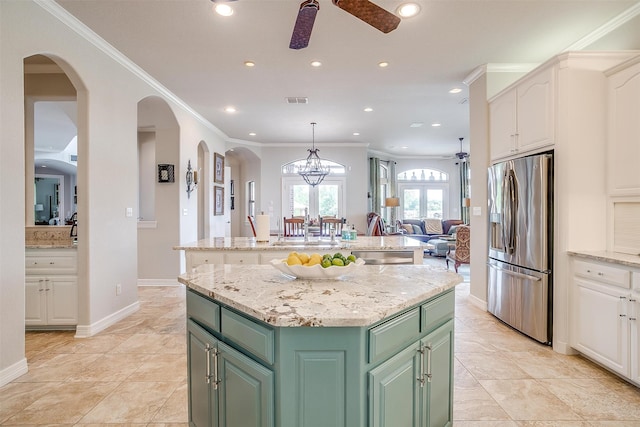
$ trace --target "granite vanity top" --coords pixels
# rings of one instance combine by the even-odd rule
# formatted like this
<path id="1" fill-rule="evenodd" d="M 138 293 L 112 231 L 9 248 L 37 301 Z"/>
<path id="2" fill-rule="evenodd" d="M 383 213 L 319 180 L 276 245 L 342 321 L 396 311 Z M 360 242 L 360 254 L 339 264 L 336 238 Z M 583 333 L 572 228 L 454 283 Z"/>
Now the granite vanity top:
<path id="1" fill-rule="evenodd" d="M 448 290 L 463 281 L 462 276 L 444 269 L 423 265 L 363 265 L 341 279 L 332 280 L 303 280 L 290 278 L 269 265 L 199 265 L 193 272 L 179 276 L 179 282 L 198 293 L 211 298 L 274 326 L 357 327 L 368 326 Z"/>
<path id="2" fill-rule="evenodd" d="M 585 258 L 597 261 L 614 263 L 631 267 L 636 267 L 640 268 L 640 255 L 627 254 L 623 253 L 607 251 L 568 251 L 569 255 Z"/>
<path id="3" fill-rule="evenodd" d="M 271 237 L 269 242 L 258 242 L 254 237 L 219 237 L 204 239 L 192 243 L 175 246 L 174 250 L 200 250 L 204 251 L 211 250 L 251 250 L 278 251 L 293 250 L 303 248 L 310 250 L 317 249 L 330 249 L 369 250 L 413 250 L 425 247 L 425 243 L 399 235 L 397 236 L 359 236 L 353 241 L 343 241 L 338 239 L 332 244 L 328 238 L 311 238 L 309 242 L 304 242 L 303 238 L 284 238 L 279 242 L 276 237 Z"/>

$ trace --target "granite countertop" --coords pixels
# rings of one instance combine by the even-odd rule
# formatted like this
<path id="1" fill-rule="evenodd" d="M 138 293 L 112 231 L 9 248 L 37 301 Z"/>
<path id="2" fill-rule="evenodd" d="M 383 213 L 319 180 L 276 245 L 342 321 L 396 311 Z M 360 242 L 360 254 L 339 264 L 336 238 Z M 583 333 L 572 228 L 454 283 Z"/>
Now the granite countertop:
<path id="1" fill-rule="evenodd" d="M 358 236 L 355 241 L 343 241 L 337 238 L 333 245 L 328 238 L 320 240 L 311 238 L 309 242 L 304 242 L 303 238 L 285 238 L 279 242 L 276 237 L 271 237 L 269 242 L 258 242 L 254 237 L 219 237 L 204 239 L 192 243 L 175 246 L 174 250 L 193 250 L 197 251 L 218 250 L 262 250 L 266 251 L 289 250 L 302 248 L 311 249 L 315 248 L 322 249 L 379 250 L 413 250 L 426 247 L 426 243 L 403 236 Z"/>
<path id="2" fill-rule="evenodd" d="M 627 254 L 623 253 L 607 251 L 568 251 L 569 255 L 590 259 L 598 261 L 607 262 L 633 267 L 640 267 L 640 255 Z"/>
<path id="3" fill-rule="evenodd" d="M 26 244 L 24 248 L 31 249 L 77 249 L 77 245 L 71 242 L 66 243 L 62 242 L 53 242 L 49 243 L 45 242 L 40 242 L 33 244 Z"/>
<path id="4" fill-rule="evenodd" d="M 423 265 L 363 265 L 339 280 L 308 280 L 294 279 L 281 273 L 270 265 L 200 265 L 193 272 L 179 276 L 179 282 L 200 294 L 211 298 L 274 326 L 293 327 L 299 326 L 332 327 L 357 327 L 368 326 L 452 288 L 463 281 L 462 276 L 444 269 Z"/>

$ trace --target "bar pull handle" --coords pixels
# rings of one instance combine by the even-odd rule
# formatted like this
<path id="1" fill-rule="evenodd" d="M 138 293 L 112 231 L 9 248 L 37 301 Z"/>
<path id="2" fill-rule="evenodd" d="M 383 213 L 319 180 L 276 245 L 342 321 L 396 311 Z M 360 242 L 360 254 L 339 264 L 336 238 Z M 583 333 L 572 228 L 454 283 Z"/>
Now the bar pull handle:
<path id="1" fill-rule="evenodd" d="M 419 376 L 415 379 L 420 383 L 420 387 L 424 387 L 425 383 L 424 368 L 424 346 L 421 344 L 418 350 L 417 350 L 420 355 L 420 360 L 419 365 L 420 369 Z"/>
<path id="2" fill-rule="evenodd" d="M 205 379 L 207 384 L 210 384 L 212 376 L 211 371 L 211 359 L 210 355 L 212 348 L 208 343 L 205 346 L 206 362 L 206 366 Z"/>
<path id="3" fill-rule="evenodd" d="M 218 385 L 221 381 L 219 377 L 219 362 L 218 357 L 220 353 L 219 349 L 214 348 L 213 350 L 214 368 L 213 378 L 214 390 L 218 390 Z"/>
<path id="4" fill-rule="evenodd" d="M 432 347 L 431 343 L 428 343 L 426 347 L 427 353 L 427 361 L 426 376 L 427 382 L 431 382 L 432 380 Z"/>

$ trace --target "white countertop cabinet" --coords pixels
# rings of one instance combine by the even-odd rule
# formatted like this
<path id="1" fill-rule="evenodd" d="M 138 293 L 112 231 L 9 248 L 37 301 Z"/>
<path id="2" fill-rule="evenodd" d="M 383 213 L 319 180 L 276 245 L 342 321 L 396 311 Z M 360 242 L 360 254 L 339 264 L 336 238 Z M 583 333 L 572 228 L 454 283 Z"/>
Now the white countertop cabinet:
<path id="1" fill-rule="evenodd" d="M 549 66 L 533 73 L 523 79 L 515 86 L 491 100 L 490 109 L 491 159 L 495 160 L 522 154 L 541 148 L 554 145 L 554 68 Z"/>
<path id="2" fill-rule="evenodd" d="M 30 329 L 68 327 L 77 325 L 78 312 L 77 305 L 77 249 L 26 249 L 25 294 L 25 326 Z"/>
<path id="3" fill-rule="evenodd" d="M 587 253 L 574 253 L 573 266 L 573 276 L 571 317 L 571 346 L 584 355 L 626 378 L 640 385 L 640 329 L 638 325 L 638 317 L 640 313 L 640 258 L 637 266 L 623 262 L 607 262 L 601 254 L 595 255 Z"/>

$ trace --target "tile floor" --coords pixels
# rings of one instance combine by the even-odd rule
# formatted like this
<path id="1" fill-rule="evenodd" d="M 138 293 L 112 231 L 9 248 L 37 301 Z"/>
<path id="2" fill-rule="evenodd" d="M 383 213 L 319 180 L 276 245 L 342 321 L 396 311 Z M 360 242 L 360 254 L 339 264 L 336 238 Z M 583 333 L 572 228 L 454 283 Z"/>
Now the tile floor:
<path id="1" fill-rule="evenodd" d="M 27 334 L 26 349 L 29 366 L 28 373 L 0 389 L 0 426 L 35 425 L 81 426 L 116 425 L 161 427 L 187 426 L 187 409 L 184 287 L 142 287 L 139 292 L 141 307 L 138 312 L 99 334 L 88 339 L 73 339 L 73 332 L 31 332 Z M 469 302 L 468 267 L 463 266 L 461 272 L 467 281 L 456 288 L 456 316 L 454 426 L 459 427 L 623 427 L 640 426 L 640 389 L 625 382 L 581 357 L 560 355 L 511 330 Z"/>

